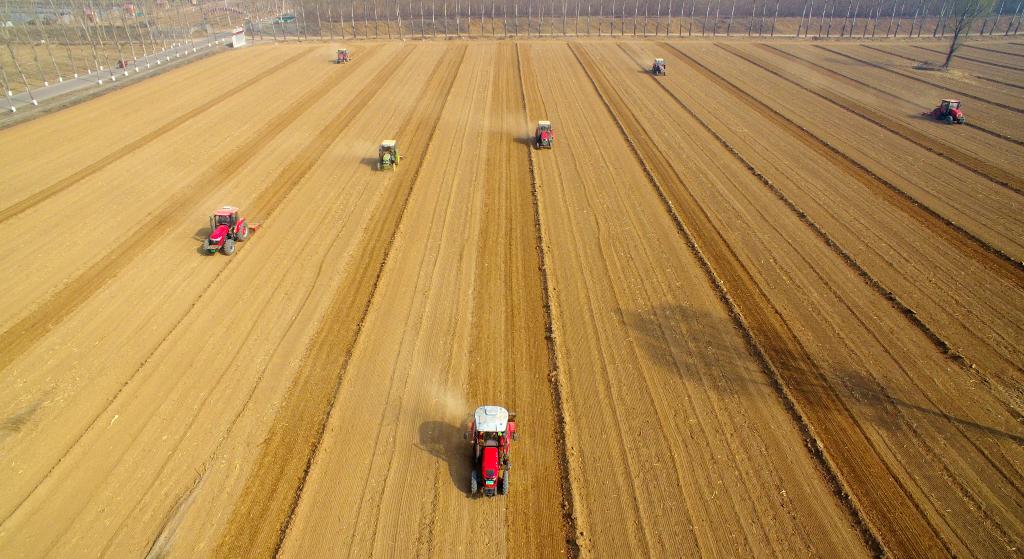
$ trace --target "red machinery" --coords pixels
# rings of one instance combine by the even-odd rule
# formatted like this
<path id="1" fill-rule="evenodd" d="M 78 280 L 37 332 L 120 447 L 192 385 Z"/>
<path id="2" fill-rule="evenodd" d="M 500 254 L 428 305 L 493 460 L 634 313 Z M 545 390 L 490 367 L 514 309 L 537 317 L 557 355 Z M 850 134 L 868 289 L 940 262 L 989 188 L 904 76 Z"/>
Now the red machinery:
<path id="1" fill-rule="evenodd" d="M 515 414 L 511 414 L 504 408 L 497 406 L 481 406 L 475 412 L 466 438 L 471 440 L 473 445 L 473 466 L 470 484 L 470 493 L 474 495 L 480 492 L 489 497 L 498 494 L 508 495 L 509 489 L 509 472 L 511 468 L 510 453 L 511 442 L 517 438 Z"/>
<path id="2" fill-rule="evenodd" d="M 239 216 L 237 207 L 225 206 L 214 212 L 210 219 L 210 232 L 208 238 L 204 241 L 203 250 L 211 255 L 219 250 L 226 255 L 234 254 L 236 242 L 242 242 L 249 238 L 250 234 L 258 229 L 258 225 L 251 225 L 247 223 L 245 218 Z"/>
<path id="3" fill-rule="evenodd" d="M 943 99 L 938 106 L 928 113 L 923 113 L 923 115 L 932 117 L 932 118 L 946 122 L 948 124 L 964 124 L 966 119 L 965 115 L 960 109 L 961 100 L 953 99 Z"/>
<path id="4" fill-rule="evenodd" d="M 553 129 L 550 121 L 539 121 L 535 131 L 534 144 L 537 149 L 550 149 L 553 147 L 554 135 Z"/>
<path id="5" fill-rule="evenodd" d="M 337 49 L 337 57 L 335 62 L 338 64 L 345 63 L 351 61 L 351 57 L 348 49 Z"/>

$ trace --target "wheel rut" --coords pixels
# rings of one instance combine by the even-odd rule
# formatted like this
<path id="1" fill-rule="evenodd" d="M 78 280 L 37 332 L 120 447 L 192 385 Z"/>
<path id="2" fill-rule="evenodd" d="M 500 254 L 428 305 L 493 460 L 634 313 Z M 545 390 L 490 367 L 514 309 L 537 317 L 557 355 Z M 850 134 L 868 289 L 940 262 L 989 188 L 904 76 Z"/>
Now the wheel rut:
<path id="1" fill-rule="evenodd" d="M 877 68 L 893 74 L 938 88 L 947 90 L 963 98 L 968 98 L 1010 111 L 1017 113 L 1024 114 L 1024 109 L 1018 108 L 961 91 L 953 89 L 946 85 L 934 82 L 921 78 L 893 69 L 881 64 L 867 60 L 839 51 L 820 45 L 815 45 L 816 47 L 833 54 L 855 61 L 859 63 Z M 887 55 L 892 55 L 889 53 L 868 45 L 860 45 L 866 48 Z"/>
<path id="2" fill-rule="evenodd" d="M 217 551 L 218 555 L 274 556 L 279 552 L 298 504 L 354 348 L 369 310 L 424 159 L 421 155 L 417 160 L 415 169 L 397 175 L 381 207 L 383 211 L 367 228 L 365 241 L 358 246 L 350 272 L 332 298 L 322 322 L 306 349 L 306 356 L 285 396 L 254 468 L 233 511 Z M 441 114 L 464 58 L 466 47 L 461 45 L 456 53 L 449 55 L 435 68 L 423 95 L 411 113 L 414 117 L 399 133 L 408 147 L 408 153 L 426 154 Z M 380 85 L 371 79 L 366 86 L 376 89 Z"/>
<path id="3" fill-rule="evenodd" d="M 96 161 L 22 200 L 0 211 L 0 224 L 34 207 L 145 147 L 165 135 L 233 97 L 264 79 L 311 53 L 314 49 L 308 48 L 261 72 L 215 97 L 141 137 L 96 160 Z"/>
<path id="4" fill-rule="evenodd" d="M 134 231 L 125 234 L 124 238 L 132 239 L 130 246 L 118 248 L 107 254 L 57 291 L 26 316 L 0 334 L 0 372 L 29 349 L 35 342 L 51 331 L 133 262 L 138 255 L 145 252 L 175 227 L 180 217 L 207 195 L 211 184 L 222 184 L 244 167 L 249 161 L 319 99 L 343 82 L 347 74 L 337 73 L 329 76 L 290 104 L 235 149 L 215 162 L 182 188 L 163 206 Z M 297 164 L 288 166 L 286 175 L 279 177 L 257 196 L 255 208 L 266 215 L 274 204 L 281 200 L 293 186 L 301 168 Z M 365 86 L 361 97 L 368 103 L 371 86 Z"/>
<path id="5" fill-rule="evenodd" d="M 758 44 L 758 46 L 814 68 L 828 75 L 836 77 L 843 81 L 858 87 L 866 88 L 905 102 L 914 105 L 915 101 L 899 96 L 885 89 L 877 87 L 847 75 L 808 59 L 768 44 Z M 1015 144 L 1019 146 L 1024 146 L 1024 141 L 1014 138 L 993 130 L 981 126 L 969 121 L 964 125 L 995 137 Z"/>
<path id="6" fill-rule="evenodd" d="M 776 111 L 698 61 L 671 45 L 663 44 L 679 60 L 715 83 L 799 141 L 829 160 L 839 169 L 900 211 L 946 241 L 960 252 L 1018 287 L 1024 287 L 1024 263 L 1018 261 L 922 203 L 905 191 L 879 176 L 838 148 Z"/>
<path id="7" fill-rule="evenodd" d="M 933 140 L 928 136 L 853 100 L 840 94 L 820 88 L 807 86 L 785 75 L 776 67 L 762 61 L 755 60 L 737 50 L 733 47 L 718 43 L 718 47 L 756 67 L 776 76 L 789 83 L 871 123 L 981 177 L 1018 194 L 1024 195 L 1024 179 L 945 143 Z"/>
<path id="8" fill-rule="evenodd" d="M 533 223 L 538 263 L 538 277 L 541 289 L 550 386 L 556 425 L 556 439 L 558 451 L 559 474 L 563 496 L 562 503 L 562 520 L 566 531 L 565 552 L 567 557 L 574 559 L 580 556 L 579 529 L 575 507 L 575 500 L 570 473 L 567 437 L 564 379 L 560 369 L 557 355 L 557 342 L 554 332 L 551 291 L 548 271 L 549 265 L 549 258 L 544 247 L 543 227 L 538 190 L 538 182 L 534 154 L 531 147 L 527 146 L 530 187 L 530 197 L 533 214 Z M 525 114 L 529 114 L 527 100 L 524 65 L 520 47 L 516 44 L 516 70 L 520 87 L 519 107 Z"/>
<path id="9" fill-rule="evenodd" d="M 572 47 L 576 55 L 647 175 L 681 234 L 704 267 L 710 282 L 730 310 L 734 320 L 783 403 L 808 441 L 808 446 L 837 497 L 851 515 L 851 523 L 859 529 L 867 547 L 877 554 L 885 552 L 908 556 L 951 553 L 948 545 L 880 455 L 834 387 L 800 341 L 778 309 L 774 306 L 700 204 L 625 102 L 583 49 Z"/>

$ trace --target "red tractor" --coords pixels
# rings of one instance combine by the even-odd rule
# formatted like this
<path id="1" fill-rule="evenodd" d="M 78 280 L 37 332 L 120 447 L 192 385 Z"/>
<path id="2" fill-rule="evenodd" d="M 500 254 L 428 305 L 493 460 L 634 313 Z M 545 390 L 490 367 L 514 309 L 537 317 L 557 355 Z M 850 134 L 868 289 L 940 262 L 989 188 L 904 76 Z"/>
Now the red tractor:
<path id="1" fill-rule="evenodd" d="M 518 439 L 515 414 L 511 414 L 504 408 L 497 406 L 481 406 L 475 412 L 466 438 L 472 441 L 473 449 L 470 489 L 471 496 L 480 493 L 489 497 L 499 494 L 505 495 L 509 494 L 510 447 L 512 441 Z"/>
<path id="2" fill-rule="evenodd" d="M 943 121 L 949 124 L 964 124 L 966 119 L 965 115 L 960 109 L 961 100 L 953 99 L 943 99 L 937 108 L 935 108 L 930 112 L 922 114 L 931 117 L 937 120 Z"/>
<path id="3" fill-rule="evenodd" d="M 550 121 L 539 121 L 535 131 L 534 142 L 536 149 L 550 149 L 553 147 L 554 137 L 553 129 Z"/>
<path id="4" fill-rule="evenodd" d="M 210 219 L 210 232 L 203 244 L 203 249 L 206 253 L 211 254 L 221 251 L 226 255 L 232 255 L 235 251 L 237 242 L 242 242 L 249 238 L 250 234 L 256 231 L 258 226 L 247 223 L 245 218 L 239 216 L 237 207 L 225 206 L 214 212 Z"/>
<path id="5" fill-rule="evenodd" d="M 337 57 L 335 63 L 339 64 L 346 63 L 352 60 L 348 49 L 337 49 Z"/>

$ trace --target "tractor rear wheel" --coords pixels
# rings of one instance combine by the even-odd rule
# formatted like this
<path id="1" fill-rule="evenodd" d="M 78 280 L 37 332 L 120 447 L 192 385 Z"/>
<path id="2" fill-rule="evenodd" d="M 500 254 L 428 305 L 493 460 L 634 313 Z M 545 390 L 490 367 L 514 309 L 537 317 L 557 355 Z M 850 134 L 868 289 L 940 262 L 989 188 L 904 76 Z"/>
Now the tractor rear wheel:
<path id="1" fill-rule="evenodd" d="M 224 244 L 222 248 L 223 253 L 228 256 L 232 255 L 235 251 L 235 242 L 231 239 L 225 239 Z"/>
<path id="2" fill-rule="evenodd" d="M 509 495 L 509 482 L 510 473 L 507 469 L 501 479 L 500 491 L 502 495 Z"/>
<path id="3" fill-rule="evenodd" d="M 477 493 L 479 488 L 478 475 L 477 471 L 474 469 L 472 472 L 470 486 L 470 494 L 474 495 Z"/>
<path id="4" fill-rule="evenodd" d="M 947 124 L 952 124 L 954 123 L 954 119 L 952 115 L 946 115 L 944 119 Z"/>
<path id="5" fill-rule="evenodd" d="M 244 241 L 248 239 L 250 231 L 247 224 L 243 224 L 240 229 L 240 231 L 237 236 L 239 241 Z"/>

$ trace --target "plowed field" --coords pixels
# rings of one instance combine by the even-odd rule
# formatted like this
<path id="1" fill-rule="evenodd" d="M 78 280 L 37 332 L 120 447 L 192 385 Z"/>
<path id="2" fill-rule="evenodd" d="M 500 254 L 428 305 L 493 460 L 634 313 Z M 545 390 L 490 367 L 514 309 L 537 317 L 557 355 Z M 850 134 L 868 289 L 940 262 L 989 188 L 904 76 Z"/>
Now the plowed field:
<path id="1" fill-rule="evenodd" d="M 754 556 L 801 557 L 1022 556 L 1024 535 L 1024 67 L 1013 45 L 992 41 L 965 48 L 957 73 L 939 74 L 914 68 L 939 56 L 934 43 L 856 44 L 550 41 L 354 42 L 352 64 L 330 64 L 335 45 L 310 43 L 261 46 L 211 57 L 0 133 L 0 556 L 585 557 Z M 520 417 L 507 497 L 470 496 L 471 450 L 463 438 L 473 408 L 501 404 Z M 231 257 L 199 251 L 212 208 L 236 204 L 261 229 Z M 969 125 L 953 127 L 922 117 L 941 97 L 962 97 Z M 394 171 L 376 170 L 376 147 L 385 138 L 396 138 L 403 158 Z M 555 123 L 555 148 L 535 151 L 530 139 L 537 120 Z M 668 60 L 669 75 L 654 78 L 645 70 L 655 56 Z"/>

